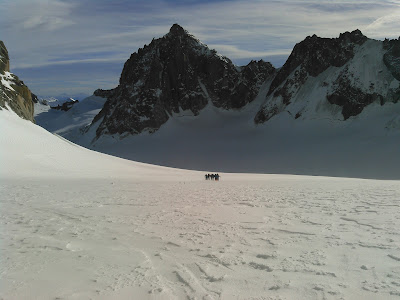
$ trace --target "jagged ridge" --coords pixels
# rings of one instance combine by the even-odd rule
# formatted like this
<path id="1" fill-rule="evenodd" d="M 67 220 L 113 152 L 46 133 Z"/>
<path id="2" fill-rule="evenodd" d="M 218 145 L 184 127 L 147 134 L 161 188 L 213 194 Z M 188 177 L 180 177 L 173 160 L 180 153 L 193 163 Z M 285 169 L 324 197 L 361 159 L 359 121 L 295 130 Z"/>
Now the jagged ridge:
<path id="1" fill-rule="evenodd" d="M 151 132 L 158 129 L 174 113 L 178 113 L 182 110 L 190 110 L 195 116 L 211 101 L 215 106 L 227 109 L 242 107 L 253 100 L 258 92 L 260 85 L 274 74 L 275 68 L 269 63 L 262 61 L 253 61 L 246 66 L 241 68 L 236 67 L 229 59 L 218 54 L 215 50 L 211 50 L 176 23 L 164 37 L 157 39 L 132 54 L 125 64 L 120 79 L 119 86 L 112 90 L 96 90 L 95 95 L 104 97 L 108 99 L 103 109 L 95 119 L 93 123 L 102 120 L 97 130 L 97 135 L 129 132 L 127 133 L 135 134 L 147 130 Z"/>

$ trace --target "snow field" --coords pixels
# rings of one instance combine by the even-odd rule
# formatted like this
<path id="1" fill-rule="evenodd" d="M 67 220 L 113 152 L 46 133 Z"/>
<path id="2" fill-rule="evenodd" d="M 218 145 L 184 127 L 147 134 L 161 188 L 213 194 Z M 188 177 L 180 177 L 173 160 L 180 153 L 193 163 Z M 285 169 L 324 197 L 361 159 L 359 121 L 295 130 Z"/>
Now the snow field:
<path id="1" fill-rule="evenodd" d="M 82 148 L 54 135 L 6 110 L 0 112 L 0 265 L 0 299 L 397 299 L 400 295 L 400 182 L 388 181 L 284 175 L 223 174 L 220 182 L 203 180 L 205 172 L 190 171 L 154 166 L 124 160 Z"/>
<path id="2" fill-rule="evenodd" d="M 196 172 L 183 171 L 171 168 L 160 167 L 121 159 L 86 149 L 75 144 L 57 135 L 52 134 L 40 127 L 20 118 L 10 110 L 1 110 L 0 115 L 0 126 L 2 130 L 0 136 L 0 159 L 2 166 L 0 170 L 0 179 L 17 178 L 15 179 L 28 178 L 59 179 L 63 180 L 70 179 L 119 178 L 126 178 L 142 180 L 148 177 L 166 180 L 173 176 L 181 178 L 191 175 L 197 176 Z"/>
<path id="3" fill-rule="evenodd" d="M 400 188 L 398 182 L 294 176 L 264 175 L 260 176 L 223 174 L 222 181 L 163 181 L 151 180 L 139 183 L 134 180 L 52 180 L 5 180 L 0 185 L 2 195 L 1 208 L 1 296 L 5 299 L 23 299 L 33 297 L 39 299 L 313 299 L 397 299 L 400 294 L 399 207 Z"/>

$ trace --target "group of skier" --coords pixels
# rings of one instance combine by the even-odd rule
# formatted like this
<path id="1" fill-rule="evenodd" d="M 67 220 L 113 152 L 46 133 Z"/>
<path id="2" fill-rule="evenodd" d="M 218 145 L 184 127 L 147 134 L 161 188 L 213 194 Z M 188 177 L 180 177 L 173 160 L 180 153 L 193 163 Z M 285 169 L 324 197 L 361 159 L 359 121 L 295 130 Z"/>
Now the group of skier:
<path id="1" fill-rule="evenodd" d="M 205 177 L 206 180 L 212 180 L 219 181 L 219 180 L 221 176 L 218 174 L 206 174 Z"/>

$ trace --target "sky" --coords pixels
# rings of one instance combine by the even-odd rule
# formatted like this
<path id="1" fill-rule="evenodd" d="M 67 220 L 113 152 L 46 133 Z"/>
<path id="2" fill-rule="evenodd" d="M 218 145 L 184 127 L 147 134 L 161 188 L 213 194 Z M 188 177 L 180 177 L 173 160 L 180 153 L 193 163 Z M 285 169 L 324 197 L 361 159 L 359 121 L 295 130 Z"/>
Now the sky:
<path id="1" fill-rule="evenodd" d="M 0 0 L 0 40 L 3 40 L 9 52 L 11 71 L 20 77 L 36 95 L 45 97 L 52 96 L 56 97 L 71 96 L 81 98 L 85 95 L 91 95 L 96 88 L 108 89 L 117 86 L 124 62 L 135 52 L 153 39 L 164 36 L 175 22 L 179 24 L 211 48 L 228 57 L 237 65 L 245 65 L 253 59 L 263 59 L 278 67 L 284 64 L 295 44 L 303 40 L 306 36 L 316 34 L 322 37 L 336 37 L 343 32 L 359 29 L 367 36 L 375 39 L 398 38 L 400 34 L 400 0 L 362 0 L 358 1 L 346 0 L 283 0 L 279 1 L 257 0 L 113 0 Z"/>

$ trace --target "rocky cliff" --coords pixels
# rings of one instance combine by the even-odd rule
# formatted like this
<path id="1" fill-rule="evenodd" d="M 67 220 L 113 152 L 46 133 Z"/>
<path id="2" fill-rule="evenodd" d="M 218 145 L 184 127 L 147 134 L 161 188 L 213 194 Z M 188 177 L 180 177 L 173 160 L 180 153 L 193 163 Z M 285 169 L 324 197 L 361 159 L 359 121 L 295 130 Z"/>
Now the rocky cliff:
<path id="1" fill-rule="evenodd" d="M 342 34 L 337 38 L 330 39 L 317 37 L 316 35 L 307 38 L 295 46 L 287 61 L 277 74 L 270 87 L 266 102 L 255 117 L 255 123 L 264 123 L 277 114 L 287 110 L 294 118 L 298 118 L 306 114 L 315 116 L 322 109 L 328 109 L 329 104 L 334 105 L 330 109 L 334 112 L 338 106 L 344 120 L 361 113 L 365 107 L 375 101 L 383 104 L 387 102 L 395 102 L 399 101 L 400 91 L 398 81 L 400 77 L 399 59 L 400 46 L 397 40 L 384 42 L 368 39 L 358 30 Z"/>
<path id="2" fill-rule="evenodd" d="M 253 61 L 243 67 L 237 67 L 227 58 L 220 55 L 214 50 L 210 49 L 179 25 L 174 24 L 167 35 L 155 40 L 131 55 L 124 65 L 119 84 L 114 90 L 96 90 L 94 95 L 108 98 L 102 110 L 94 119 L 93 123 L 100 122 L 96 131 L 97 136 L 104 134 L 126 133 L 135 134 L 145 131 L 152 132 L 156 130 L 169 119 L 172 114 L 190 110 L 196 116 L 210 101 L 214 106 L 226 109 L 233 109 L 240 108 L 254 100 L 258 93 L 260 85 L 275 74 L 275 69 L 270 63 L 262 61 Z"/>
<path id="3" fill-rule="evenodd" d="M 34 116 L 33 118 L 34 108 L 34 100 L 38 98 L 34 95 L 33 95 L 27 86 L 15 75 L 10 72 L 10 64 L 8 52 L 3 42 L 1 40 L 0 43 L 0 109 L 8 107 L 10 108 L 21 117 L 28 120 L 34 122 Z"/>

